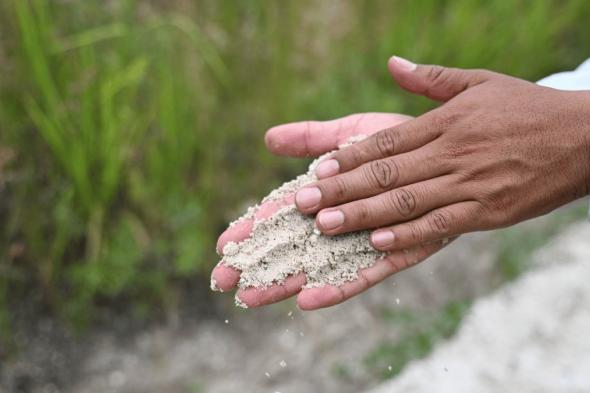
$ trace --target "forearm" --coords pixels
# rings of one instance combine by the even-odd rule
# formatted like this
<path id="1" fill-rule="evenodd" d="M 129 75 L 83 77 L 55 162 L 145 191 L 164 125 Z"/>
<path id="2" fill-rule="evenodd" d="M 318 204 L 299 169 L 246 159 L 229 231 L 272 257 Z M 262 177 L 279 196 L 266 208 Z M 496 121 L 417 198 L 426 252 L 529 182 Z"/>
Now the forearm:
<path id="1" fill-rule="evenodd" d="M 590 195 L 590 90 L 581 91 L 569 92 L 566 94 L 573 97 L 570 102 L 572 107 L 570 112 L 566 115 L 570 118 L 565 118 L 561 121 L 571 123 L 570 127 L 574 128 L 575 141 L 572 150 L 571 159 L 578 162 L 580 174 L 579 180 L 579 184 L 575 184 L 576 190 L 576 199 Z"/>
<path id="2" fill-rule="evenodd" d="M 590 90 L 580 92 L 582 103 L 582 111 L 584 119 L 582 130 L 582 143 L 585 148 L 585 160 L 584 160 L 586 167 L 586 180 L 585 187 L 586 195 L 590 195 Z M 589 217 L 590 215 L 590 209 L 589 211 Z"/>
<path id="3" fill-rule="evenodd" d="M 585 116 L 585 120 L 583 128 L 583 137 L 582 142 L 585 147 L 586 155 L 586 163 L 587 167 L 585 189 L 586 195 L 590 195 L 590 89 L 585 91 L 581 92 L 583 104 L 583 108 L 582 110 Z M 589 221 L 590 219 L 590 205 L 589 203 L 588 216 Z"/>

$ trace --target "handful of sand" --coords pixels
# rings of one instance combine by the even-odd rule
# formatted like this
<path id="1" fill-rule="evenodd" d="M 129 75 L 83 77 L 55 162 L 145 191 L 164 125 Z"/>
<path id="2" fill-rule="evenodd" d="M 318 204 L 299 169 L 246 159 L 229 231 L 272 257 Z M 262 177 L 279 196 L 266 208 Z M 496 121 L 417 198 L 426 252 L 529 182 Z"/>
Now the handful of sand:
<path id="1" fill-rule="evenodd" d="M 266 219 L 255 221 L 250 238 L 239 243 L 229 242 L 224 246 L 222 263 L 241 271 L 239 288 L 254 287 L 264 288 L 274 284 L 280 284 L 289 276 L 303 272 L 306 277 L 306 287 L 317 287 L 327 285 L 339 285 L 357 278 L 359 269 L 372 265 L 383 253 L 376 250 L 369 244 L 369 231 L 364 231 L 333 236 L 322 235 L 315 226 L 315 221 L 313 217 L 301 214 L 293 204 L 282 208 Z M 272 201 L 281 200 L 286 196 L 294 193 L 303 186 L 316 180 L 315 168 L 325 155 L 310 164 L 308 172 L 284 184 L 264 198 L 261 204 Z M 238 220 L 253 219 L 260 205 L 248 209 L 247 213 Z"/>

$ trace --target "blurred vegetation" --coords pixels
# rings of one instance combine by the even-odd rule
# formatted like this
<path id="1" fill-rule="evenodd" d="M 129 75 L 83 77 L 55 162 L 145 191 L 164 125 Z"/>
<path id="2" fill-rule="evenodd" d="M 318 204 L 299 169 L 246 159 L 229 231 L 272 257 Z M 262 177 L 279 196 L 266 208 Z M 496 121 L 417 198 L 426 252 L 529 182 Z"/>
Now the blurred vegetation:
<path id="1" fill-rule="evenodd" d="M 31 298 L 31 289 L 39 290 L 41 302 L 76 324 L 92 320 L 96 306 L 118 300 L 142 316 L 154 308 L 175 309 L 186 286 L 201 285 L 216 259 L 214 249 L 216 236 L 239 209 L 303 168 L 304 162 L 272 158 L 264 149 L 261 135 L 272 124 L 302 119 L 326 119 L 362 111 L 403 112 L 418 115 L 434 104 L 402 92 L 392 85 L 384 63 L 394 53 L 416 61 L 466 67 L 488 68 L 533 80 L 562 69 L 570 69 L 588 56 L 590 45 L 590 2 L 584 0 L 531 2 L 498 0 L 332 1 L 263 1 L 7 0 L 0 5 L 0 289 L 0 325 L 7 326 L 6 306 L 14 299 Z"/>
<path id="2" fill-rule="evenodd" d="M 499 283 L 504 283 L 515 279 L 530 267 L 531 259 L 530 257 L 534 251 L 544 245 L 552 237 L 558 234 L 567 225 L 584 218 L 588 212 L 588 205 L 585 203 L 562 209 L 559 213 L 554 215 L 544 223 L 528 230 L 523 230 L 522 226 L 508 228 L 498 232 L 499 244 L 497 262 L 499 275 L 498 279 Z"/>
<path id="3" fill-rule="evenodd" d="M 466 301 L 451 302 L 441 309 L 433 313 L 427 311 L 419 312 L 407 310 L 385 310 L 384 317 L 385 321 L 392 324 L 392 329 L 399 329 L 401 333 L 400 338 L 394 342 L 383 342 L 367 355 L 364 360 L 367 369 L 381 379 L 391 378 L 399 374 L 405 366 L 413 360 L 422 358 L 431 352 L 437 343 L 452 336 L 456 331 L 463 317 L 469 308 L 470 303 Z"/>

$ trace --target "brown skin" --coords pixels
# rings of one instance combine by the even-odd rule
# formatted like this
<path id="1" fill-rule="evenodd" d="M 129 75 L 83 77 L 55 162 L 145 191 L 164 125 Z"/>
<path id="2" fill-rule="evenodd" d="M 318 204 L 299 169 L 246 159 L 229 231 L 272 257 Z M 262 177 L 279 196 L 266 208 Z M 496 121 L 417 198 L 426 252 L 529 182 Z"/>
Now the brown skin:
<path id="1" fill-rule="evenodd" d="M 409 268 L 437 252 L 447 244 L 446 242 L 434 242 L 390 253 L 369 267 L 359 270 L 357 279 L 338 286 L 327 285 L 322 287 L 302 288 L 306 281 L 305 274 L 300 274 L 288 277 L 284 282 L 265 288 L 240 288 L 235 295 L 249 307 L 257 307 L 283 300 L 289 297 L 297 295 L 297 305 L 305 311 L 335 305 L 355 296 L 403 269 Z M 299 122 L 275 127 L 266 134 L 266 141 L 269 148 L 273 153 L 284 156 L 294 156 L 299 157 L 316 156 L 332 151 L 350 138 L 360 134 L 370 135 L 384 129 L 409 121 L 411 117 L 399 114 L 381 113 L 361 113 L 334 120 L 321 122 Z M 217 247 L 221 254 L 228 241 L 240 242 L 250 236 L 254 223 L 254 219 L 244 219 L 228 228 L 219 238 Z M 230 291 L 239 283 L 240 272 L 220 262 L 212 272 L 212 278 L 216 288 L 225 291 Z M 286 196 L 282 201 L 269 201 L 262 203 L 256 213 L 255 219 L 260 220 L 269 217 L 281 208 L 294 203 L 294 194 Z"/>
<path id="2" fill-rule="evenodd" d="M 331 235 L 364 229 L 379 229 L 373 233 L 372 244 L 381 251 L 400 250 L 474 231 L 505 227 L 546 213 L 590 193 L 590 91 L 568 92 L 542 87 L 526 81 L 484 70 L 464 70 L 425 65 L 416 66 L 393 57 L 388 66 L 396 80 L 405 90 L 444 102 L 442 106 L 417 118 L 377 133 L 359 143 L 335 153 L 318 182 L 305 188 L 318 187 L 322 198 L 314 207 L 303 206 L 301 189 L 295 199 L 299 210 L 307 214 L 317 214 L 316 223 L 321 232 Z M 325 213 L 341 211 L 345 219 L 331 228 L 326 222 Z"/>
<path id="3" fill-rule="evenodd" d="M 304 214 L 317 214 L 318 228 L 329 235 L 369 228 L 374 230 L 371 240 L 376 249 L 390 252 L 372 266 L 359 272 L 359 277 L 338 287 L 328 286 L 302 289 L 305 279 L 304 275 L 289 277 L 284 282 L 265 289 L 249 288 L 239 290 L 237 296 L 250 307 L 262 306 L 296 295 L 298 307 L 308 310 L 332 306 L 353 297 L 401 270 L 419 263 L 445 246 L 447 240 L 467 232 L 503 227 L 540 215 L 590 193 L 590 92 L 567 92 L 546 88 L 518 79 L 488 71 L 450 69 L 437 66 L 417 66 L 393 57 L 389 63 L 390 71 L 399 85 L 411 92 L 444 102 L 442 106 L 415 119 L 402 115 L 379 113 L 364 113 L 324 122 L 298 122 L 272 128 L 266 135 L 267 147 L 276 154 L 291 156 L 316 156 L 332 150 L 353 135 L 371 135 L 364 141 L 337 152 L 318 167 L 317 174 L 322 180 L 299 191 L 295 197 L 296 204 Z M 241 273 L 221 263 L 211 273 L 219 289 L 228 291 L 237 285 Z M 250 236 L 253 220 L 246 220 L 228 229 L 219 237 L 218 250 L 229 241 L 238 242 Z M 342 211 L 343 222 L 331 230 L 325 224 L 325 212 Z M 259 218 L 267 217 L 283 205 L 294 203 L 291 195 L 277 206 L 262 205 Z M 305 199 L 312 207 L 303 207 Z M 309 192 L 315 185 L 320 191 Z"/>

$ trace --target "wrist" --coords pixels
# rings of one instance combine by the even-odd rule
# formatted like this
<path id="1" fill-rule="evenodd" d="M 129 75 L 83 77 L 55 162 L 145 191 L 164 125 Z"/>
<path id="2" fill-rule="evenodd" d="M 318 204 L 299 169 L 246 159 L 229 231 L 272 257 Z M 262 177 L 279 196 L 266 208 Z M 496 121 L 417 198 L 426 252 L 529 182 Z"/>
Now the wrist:
<path id="1" fill-rule="evenodd" d="M 583 171 L 584 175 L 584 185 L 585 195 L 590 195 L 590 90 L 586 90 L 577 92 L 579 96 L 581 104 L 580 108 L 580 112 L 582 116 L 581 127 L 581 142 L 585 153 L 582 158 L 583 163 L 585 170 Z"/>

